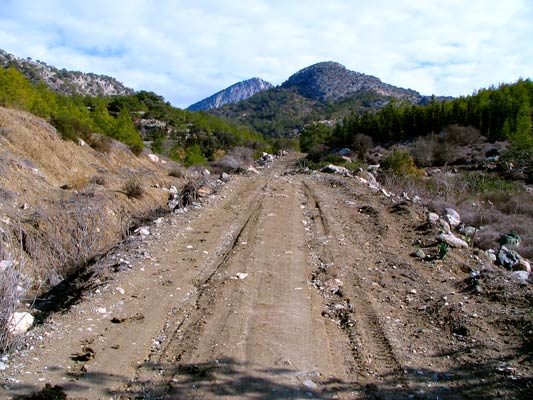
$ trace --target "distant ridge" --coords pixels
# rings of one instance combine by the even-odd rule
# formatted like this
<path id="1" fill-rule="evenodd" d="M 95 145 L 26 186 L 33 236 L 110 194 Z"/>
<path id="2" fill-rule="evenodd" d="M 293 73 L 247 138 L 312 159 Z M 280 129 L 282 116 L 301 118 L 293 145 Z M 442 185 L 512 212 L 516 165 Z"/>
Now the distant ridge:
<path id="1" fill-rule="evenodd" d="M 19 58 L 0 49 L 0 67 L 4 68 L 13 67 L 20 71 L 25 77 L 33 83 L 43 82 L 55 92 L 66 95 L 79 94 L 79 95 L 100 96 L 130 95 L 134 93 L 133 89 L 127 87 L 114 78 L 103 75 L 99 75 L 92 73 L 86 73 L 75 71 L 60 70 L 39 60 L 35 61 L 30 58 L 25 59 Z"/>
<path id="2" fill-rule="evenodd" d="M 379 78 L 350 70 L 336 62 L 328 61 L 318 63 L 305 68 L 292 75 L 280 87 L 290 89 L 294 89 L 301 95 L 310 99 L 317 100 L 322 102 L 331 101 L 335 101 L 343 97 L 359 92 L 371 90 L 381 95 L 409 101 L 413 103 L 418 103 L 424 97 L 414 90 L 401 88 L 388 84 L 382 82 Z"/>
<path id="3" fill-rule="evenodd" d="M 186 109 L 190 111 L 203 111 L 218 108 L 224 105 L 236 103 L 240 101 L 245 100 L 262 91 L 273 88 L 273 84 L 256 77 L 235 84 L 224 89 L 205 99 L 193 104 Z"/>

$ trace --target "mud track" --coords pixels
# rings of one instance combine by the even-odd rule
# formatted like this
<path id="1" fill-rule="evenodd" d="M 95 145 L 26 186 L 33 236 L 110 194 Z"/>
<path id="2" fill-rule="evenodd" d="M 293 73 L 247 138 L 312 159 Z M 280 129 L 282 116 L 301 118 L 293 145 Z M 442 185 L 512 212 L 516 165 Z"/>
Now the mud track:
<path id="1" fill-rule="evenodd" d="M 490 305 L 480 300 L 472 300 L 457 290 L 456 282 L 465 276 L 459 260 L 445 268 L 417 265 L 409 255 L 421 217 L 411 206 L 395 202 L 345 179 L 314 175 L 287 174 L 295 160 L 287 159 L 253 177 L 236 177 L 202 209 L 166 218 L 162 224 L 150 226 L 151 236 L 131 242 L 129 249 L 114 254 L 108 265 L 118 265 L 123 258 L 132 261 L 124 271 L 114 274 L 69 311 L 54 315 L 42 326 L 35 329 L 33 346 L 13 367 L 0 395 L 6 397 L 38 390 L 46 383 L 62 386 L 70 398 L 101 399 L 207 399 L 216 398 L 297 399 L 526 398 L 530 378 L 530 363 L 512 350 L 505 354 L 505 334 L 495 325 L 464 317 L 474 312 L 490 314 Z M 447 308 L 446 321 L 461 322 L 471 334 L 467 339 L 454 336 L 448 325 L 437 323 L 442 298 L 463 308 Z M 501 359 L 512 360 L 517 379 L 501 383 L 497 372 Z"/>

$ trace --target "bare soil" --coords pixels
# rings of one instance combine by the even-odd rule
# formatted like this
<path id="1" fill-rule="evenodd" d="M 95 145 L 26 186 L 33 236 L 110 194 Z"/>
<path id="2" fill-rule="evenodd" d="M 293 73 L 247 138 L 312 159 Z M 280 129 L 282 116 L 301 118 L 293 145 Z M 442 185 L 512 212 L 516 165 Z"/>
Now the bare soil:
<path id="1" fill-rule="evenodd" d="M 180 215 L 171 215 L 149 226 L 150 236 L 136 236 L 99 263 L 106 274 L 67 311 L 53 313 L 31 332 L 27 348 L 9 361 L 0 395 L 3 399 L 37 392 L 47 384 L 60 386 L 69 399 L 209 399 L 213 398 L 298 399 L 530 399 L 533 391 L 531 287 L 490 266 L 483 254 L 471 249 L 452 249 L 444 260 L 424 261 L 409 256 L 415 247 L 436 253 L 435 233 L 424 226 L 425 211 L 417 206 L 370 190 L 351 179 L 320 174 L 299 174 L 293 171 L 295 160 L 288 157 L 256 176 L 236 176 L 202 207 Z M 469 277 L 473 271 L 482 271 L 478 279 Z"/>

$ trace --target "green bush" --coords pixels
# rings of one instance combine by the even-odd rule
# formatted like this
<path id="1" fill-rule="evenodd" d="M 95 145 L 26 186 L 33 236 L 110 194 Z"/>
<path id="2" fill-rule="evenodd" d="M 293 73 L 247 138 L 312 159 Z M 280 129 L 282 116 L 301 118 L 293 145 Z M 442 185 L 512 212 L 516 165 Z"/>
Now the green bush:
<path id="1" fill-rule="evenodd" d="M 346 164 L 347 162 L 346 160 L 342 158 L 342 156 L 335 154 L 330 154 L 323 159 L 323 161 L 331 164 L 340 165 Z"/>
<path id="2" fill-rule="evenodd" d="M 195 165 L 206 165 L 207 161 L 201 150 L 200 146 L 196 144 L 185 149 L 186 153 L 183 163 L 187 167 Z"/>
<path id="3" fill-rule="evenodd" d="M 75 141 L 80 138 L 84 140 L 88 138 L 91 132 L 91 128 L 89 124 L 71 115 L 64 114 L 62 115 L 57 115 L 52 117 L 51 122 L 53 126 L 57 129 L 61 136 L 65 140 L 70 140 Z"/>
<path id="4" fill-rule="evenodd" d="M 382 165 L 384 169 L 389 169 L 395 174 L 401 176 L 408 176 L 412 175 L 417 176 L 422 174 L 422 171 L 416 167 L 413 157 L 407 152 L 402 150 L 396 149 L 387 157 L 383 160 Z"/>

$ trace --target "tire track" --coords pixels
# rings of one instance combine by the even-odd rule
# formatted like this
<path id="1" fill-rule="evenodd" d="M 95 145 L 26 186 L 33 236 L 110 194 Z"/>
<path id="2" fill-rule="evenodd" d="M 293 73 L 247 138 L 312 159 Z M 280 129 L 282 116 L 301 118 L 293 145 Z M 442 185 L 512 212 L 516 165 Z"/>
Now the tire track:
<path id="1" fill-rule="evenodd" d="M 349 272 L 354 275 L 349 277 L 354 283 L 353 288 L 341 289 L 333 294 L 322 291 L 323 296 L 327 299 L 325 311 L 322 315 L 334 318 L 344 333 L 350 346 L 352 358 L 351 367 L 360 379 L 390 375 L 396 373 L 401 370 L 401 365 L 394 353 L 393 347 L 389 341 L 373 305 L 373 298 L 362 288 L 361 280 L 355 268 L 351 268 Z M 308 202 L 313 214 L 313 233 L 316 238 L 327 232 L 335 239 L 342 237 L 341 233 L 329 228 L 337 225 L 329 222 L 327 213 L 314 189 L 308 183 L 304 182 L 305 192 Z M 319 259 L 320 265 L 317 271 L 313 275 L 312 279 L 321 281 L 335 278 L 335 272 L 330 272 L 328 266 L 335 265 L 343 261 L 342 252 L 331 249 L 336 243 L 326 242 L 319 246 L 314 243 L 311 247 Z"/>
<path id="2" fill-rule="evenodd" d="M 243 207 L 247 212 L 241 223 L 232 229 L 233 233 L 225 234 L 232 239 L 227 243 L 223 242 L 223 249 L 215 262 L 216 266 L 203 268 L 206 273 L 203 277 L 197 280 L 195 293 L 190 296 L 186 303 L 174 309 L 173 314 L 167 322 L 164 329 L 158 337 L 161 341 L 147 360 L 138 369 L 135 377 L 125 390 L 119 390 L 116 394 L 140 393 L 151 398 L 165 395 L 169 389 L 169 383 L 178 370 L 176 366 L 190 352 L 196 348 L 204 330 L 206 321 L 212 315 L 211 306 L 217 299 L 220 287 L 228 277 L 226 273 L 227 266 L 235 255 L 250 250 L 246 247 L 238 247 L 240 243 L 253 234 L 257 229 L 257 223 L 262 211 L 264 198 L 268 188 L 268 183 L 254 190 L 251 201 L 247 202 L 252 208 Z M 232 311 L 230 307 L 224 312 L 229 315 Z M 156 344 L 159 339 L 155 339 Z"/>

